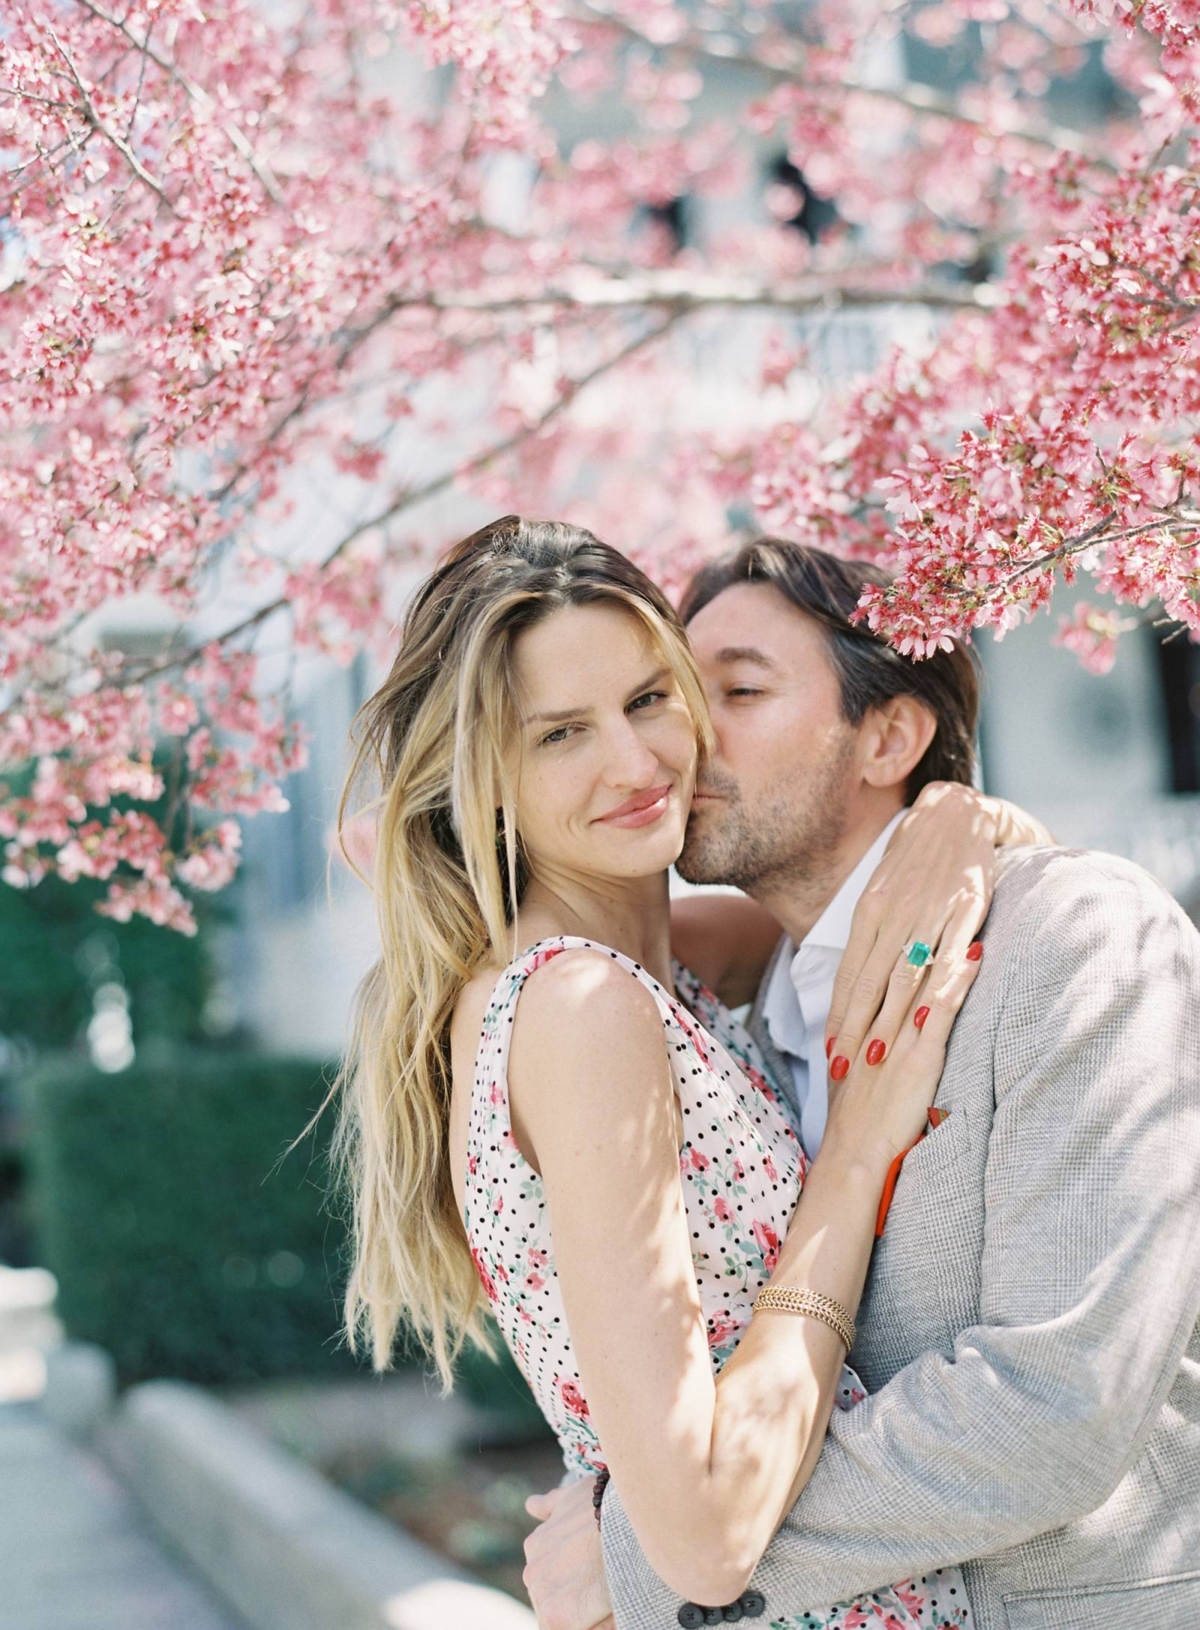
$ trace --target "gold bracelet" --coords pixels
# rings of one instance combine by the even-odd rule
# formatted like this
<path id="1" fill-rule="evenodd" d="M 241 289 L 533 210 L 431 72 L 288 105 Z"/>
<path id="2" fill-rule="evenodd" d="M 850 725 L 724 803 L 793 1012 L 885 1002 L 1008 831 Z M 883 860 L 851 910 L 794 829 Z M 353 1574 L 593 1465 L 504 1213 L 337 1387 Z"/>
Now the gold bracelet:
<path id="1" fill-rule="evenodd" d="M 856 1337 L 855 1325 L 844 1307 L 831 1297 L 807 1288 L 778 1287 L 769 1285 L 760 1292 L 753 1305 L 753 1313 L 772 1310 L 800 1314 L 815 1318 L 824 1323 L 842 1340 L 848 1352 L 853 1348 Z"/>

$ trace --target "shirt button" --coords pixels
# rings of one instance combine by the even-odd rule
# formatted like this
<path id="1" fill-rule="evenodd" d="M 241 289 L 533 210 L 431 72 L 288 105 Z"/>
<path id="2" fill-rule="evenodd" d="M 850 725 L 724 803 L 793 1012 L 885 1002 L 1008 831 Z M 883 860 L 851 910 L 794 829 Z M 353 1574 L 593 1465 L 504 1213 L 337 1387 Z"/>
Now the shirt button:
<path id="1" fill-rule="evenodd" d="M 744 1615 L 740 1600 L 725 1607 L 723 1611 L 723 1618 L 725 1623 L 735 1623 L 740 1622 Z"/>
<path id="2" fill-rule="evenodd" d="M 686 1630 L 698 1630 L 704 1623 L 704 1610 L 694 1603 L 687 1602 L 678 1610 L 677 1617 L 678 1623 Z"/>
<path id="3" fill-rule="evenodd" d="M 751 1590 L 744 1593 L 738 1601 L 746 1618 L 756 1618 L 761 1617 L 765 1610 L 765 1598 L 760 1592 Z"/>
<path id="4" fill-rule="evenodd" d="M 720 1625 L 723 1621 L 723 1609 L 719 1607 L 714 1607 L 706 1609 L 704 1617 L 704 1625 L 709 1626 Z"/>

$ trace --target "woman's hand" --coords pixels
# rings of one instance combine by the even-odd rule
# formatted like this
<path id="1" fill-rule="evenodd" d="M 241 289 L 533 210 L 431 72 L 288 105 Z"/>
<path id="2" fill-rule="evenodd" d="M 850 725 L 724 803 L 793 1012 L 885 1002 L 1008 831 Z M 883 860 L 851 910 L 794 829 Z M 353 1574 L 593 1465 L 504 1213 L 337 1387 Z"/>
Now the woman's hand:
<path id="1" fill-rule="evenodd" d="M 828 1125 L 819 1158 L 843 1158 L 855 1165 L 867 1164 L 882 1179 L 895 1157 L 907 1150 L 922 1133 L 940 1081 L 950 1031 L 981 965 L 982 950 L 973 957 L 961 956 L 955 966 L 944 964 L 936 974 L 919 975 L 896 1039 L 885 1055 L 876 1056 L 870 1042 L 861 1048 L 847 1072 L 840 1080 L 830 1079 Z"/>
<path id="2" fill-rule="evenodd" d="M 831 1062 L 831 1080 L 835 1080 L 865 1044 L 881 1043 L 885 1053 L 894 1043 L 917 986 L 928 977 L 928 995 L 937 996 L 959 968 L 985 919 L 995 889 L 996 847 L 1054 842 L 1046 828 L 1015 806 L 959 784 L 940 782 L 926 786 L 891 838 L 882 861 L 855 909 L 850 937 L 836 976 L 826 1035 L 830 1060 L 846 1059 L 845 1066 Z M 907 962 L 901 952 L 915 941 L 929 946 L 931 958 L 924 969 Z"/>

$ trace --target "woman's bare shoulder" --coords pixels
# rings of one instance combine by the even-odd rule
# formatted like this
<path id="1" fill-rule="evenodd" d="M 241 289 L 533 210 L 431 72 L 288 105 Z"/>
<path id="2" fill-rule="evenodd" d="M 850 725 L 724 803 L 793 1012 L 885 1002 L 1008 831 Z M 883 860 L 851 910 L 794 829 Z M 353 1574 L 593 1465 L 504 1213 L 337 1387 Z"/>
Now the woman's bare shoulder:
<path id="1" fill-rule="evenodd" d="M 590 1031 L 617 1020 L 636 1024 L 659 1023 L 657 1006 L 652 992 L 623 966 L 605 946 L 569 946 L 529 976 L 517 1024 L 527 1034 L 534 1032 L 569 1043 L 580 1035 L 580 1026 Z"/>

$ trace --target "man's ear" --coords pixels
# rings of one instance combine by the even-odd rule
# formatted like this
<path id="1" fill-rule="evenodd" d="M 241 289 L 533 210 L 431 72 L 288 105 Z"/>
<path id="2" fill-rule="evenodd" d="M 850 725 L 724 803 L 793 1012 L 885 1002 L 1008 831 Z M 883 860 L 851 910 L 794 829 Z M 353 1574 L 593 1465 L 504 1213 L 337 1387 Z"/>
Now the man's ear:
<path id="1" fill-rule="evenodd" d="M 890 788 L 904 783 L 925 754 L 936 732 L 937 722 L 931 710 L 914 696 L 904 693 L 869 711 L 863 721 L 860 737 L 863 753 L 861 768 L 863 780 L 873 787 Z"/>

